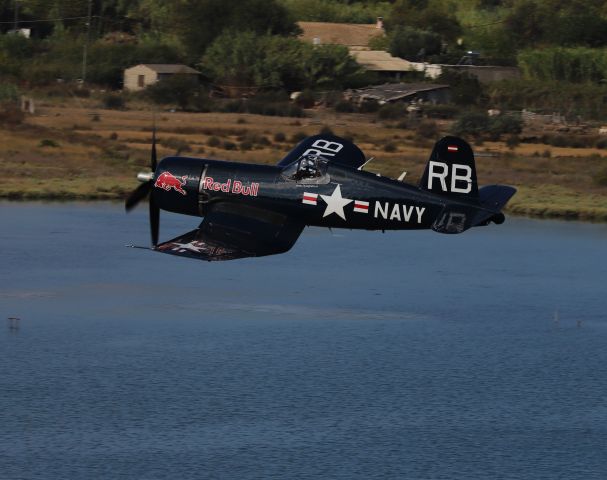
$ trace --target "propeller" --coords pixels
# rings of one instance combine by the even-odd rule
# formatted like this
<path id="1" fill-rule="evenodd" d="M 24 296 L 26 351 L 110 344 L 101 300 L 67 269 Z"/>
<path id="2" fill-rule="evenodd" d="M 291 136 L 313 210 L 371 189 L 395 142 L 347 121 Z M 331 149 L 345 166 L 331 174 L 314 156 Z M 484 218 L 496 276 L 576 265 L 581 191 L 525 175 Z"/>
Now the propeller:
<path id="1" fill-rule="evenodd" d="M 147 196 L 149 196 L 149 214 L 152 245 L 155 249 L 158 243 L 159 231 L 159 222 L 160 210 L 157 205 L 153 195 L 150 194 L 154 181 L 154 175 L 156 170 L 157 164 L 156 133 L 155 123 L 153 129 L 152 142 L 151 159 L 150 163 L 151 171 L 138 173 L 137 178 L 142 184 L 137 187 L 128 197 L 125 202 L 125 208 L 128 213 L 133 209 Z"/>

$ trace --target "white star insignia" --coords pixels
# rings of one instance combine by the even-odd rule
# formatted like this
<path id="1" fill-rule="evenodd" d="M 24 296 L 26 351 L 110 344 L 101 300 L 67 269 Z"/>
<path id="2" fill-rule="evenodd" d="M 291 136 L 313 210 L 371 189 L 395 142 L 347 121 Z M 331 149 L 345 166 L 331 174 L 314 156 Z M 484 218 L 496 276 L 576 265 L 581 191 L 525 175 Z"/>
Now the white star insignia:
<path id="1" fill-rule="evenodd" d="M 202 251 L 203 247 L 199 246 L 199 242 L 195 241 L 192 241 L 188 243 L 181 243 L 175 242 L 173 247 L 172 250 L 177 251 L 183 252 L 187 251 L 191 251 L 195 253 L 199 253 Z"/>
<path id="2" fill-rule="evenodd" d="M 346 221 L 345 213 L 343 208 L 354 200 L 341 197 L 340 185 L 337 185 L 334 191 L 330 196 L 321 194 L 320 196 L 324 201 L 327 205 L 326 209 L 323 215 L 323 218 L 333 213 L 337 214 L 340 217 Z"/>

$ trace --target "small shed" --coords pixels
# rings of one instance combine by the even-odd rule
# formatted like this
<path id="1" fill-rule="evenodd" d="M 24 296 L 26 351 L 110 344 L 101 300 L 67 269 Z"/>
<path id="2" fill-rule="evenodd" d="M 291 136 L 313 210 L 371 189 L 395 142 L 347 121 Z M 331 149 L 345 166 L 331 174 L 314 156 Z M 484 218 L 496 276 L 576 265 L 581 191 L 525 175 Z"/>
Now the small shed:
<path id="1" fill-rule="evenodd" d="M 346 92 L 346 97 L 352 101 L 358 103 L 370 100 L 376 101 L 380 104 L 391 103 L 400 101 L 407 102 L 420 102 L 438 104 L 449 103 L 451 94 L 449 85 L 422 83 L 387 83 L 387 84 L 372 86 L 360 89 L 350 90 Z"/>
<path id="2" fill-rule="evenodd" d="M 200 74 L 200 72 L 186 65 L 178 64 L 140 64 L 124 70 L 124 89 L 131 91 L 137 91 L 145 89 L 146 87 L 164 79 L 177 75 L 189 75 L 197 78 Z"/>

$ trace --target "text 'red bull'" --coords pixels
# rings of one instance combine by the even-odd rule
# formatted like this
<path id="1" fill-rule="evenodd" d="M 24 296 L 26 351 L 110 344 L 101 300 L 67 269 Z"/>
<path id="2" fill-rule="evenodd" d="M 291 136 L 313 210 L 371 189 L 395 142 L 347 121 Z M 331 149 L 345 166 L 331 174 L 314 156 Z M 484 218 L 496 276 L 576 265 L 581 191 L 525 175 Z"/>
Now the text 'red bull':
<path id="1" fill-rule="evenodd" d="M 212 177 L 206 177 L 201 188 L 211 191 L 221 191 L 225 193 L 230 193 L 247 196 L 257 196 L 259 191 L 259 183 L 252 182 L 250 185 L 244 185 L 241 181 L 229 179 L 223 183 L 217 182 L 216 183 Z"/>

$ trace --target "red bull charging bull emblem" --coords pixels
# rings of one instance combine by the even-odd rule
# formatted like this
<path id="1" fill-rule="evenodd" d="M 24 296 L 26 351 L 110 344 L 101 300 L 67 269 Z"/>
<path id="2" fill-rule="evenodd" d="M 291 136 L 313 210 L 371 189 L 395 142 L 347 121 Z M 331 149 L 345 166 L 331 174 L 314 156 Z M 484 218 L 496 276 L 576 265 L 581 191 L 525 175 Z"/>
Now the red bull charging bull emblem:
<path id="1" fill-rule="evenodd" d="M 186 184 L 187 176 L 177 177 L 165 170 L 157 179 L 154 185 L 155 187 L 164 189 L 165 191 L 169 191 L 172 189 L 183 195 L 186 195 L 186 191 L 182 187 Z"/>

